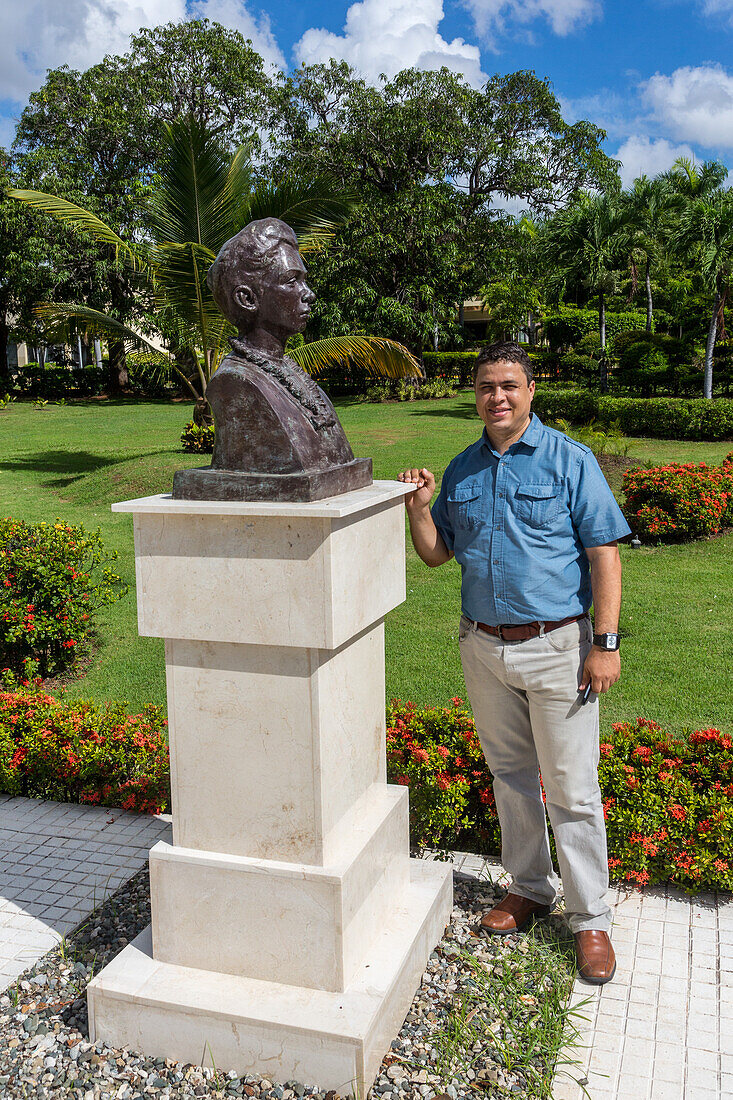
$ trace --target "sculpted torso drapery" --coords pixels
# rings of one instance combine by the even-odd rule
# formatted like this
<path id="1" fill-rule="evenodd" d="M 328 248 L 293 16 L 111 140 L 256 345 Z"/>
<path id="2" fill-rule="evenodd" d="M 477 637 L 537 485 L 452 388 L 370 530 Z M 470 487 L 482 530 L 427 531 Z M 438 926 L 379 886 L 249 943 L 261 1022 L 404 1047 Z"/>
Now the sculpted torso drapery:
<path id="1" fill-rule="evenodd" d="M 226 357 L 211 380 L 206 393 L 217 425 L 212 467 L 175 473 L 174 498 L 312 501 L 371 484 L 371 460 L 355 458 L 331 402 L 314 380 L 283 352 L 289 336 L 304 329 L 314 297 L 305 282 L 305 270 L 293 231 L 284 222 L 271 218 L 251 223 L 223 246 L 209 273 L 209 285 L 219 308 L 238 329 L 238 337 L 232 341 L 233 353 Z"/>

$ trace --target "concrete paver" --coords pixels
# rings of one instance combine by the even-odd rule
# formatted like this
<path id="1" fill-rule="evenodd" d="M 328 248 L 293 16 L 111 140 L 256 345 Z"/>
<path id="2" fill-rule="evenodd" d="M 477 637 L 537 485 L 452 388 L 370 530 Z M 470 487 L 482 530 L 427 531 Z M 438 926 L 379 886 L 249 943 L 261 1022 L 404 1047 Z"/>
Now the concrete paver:
<path id="1" fill-rule="evenodd" d="M 160 839 L 170 840 L 170 819 L 101 808 L 0 796 L 0 990 L 4 989 L 88 916 L 105 898 L 145 865 L 150 847 Z"/>

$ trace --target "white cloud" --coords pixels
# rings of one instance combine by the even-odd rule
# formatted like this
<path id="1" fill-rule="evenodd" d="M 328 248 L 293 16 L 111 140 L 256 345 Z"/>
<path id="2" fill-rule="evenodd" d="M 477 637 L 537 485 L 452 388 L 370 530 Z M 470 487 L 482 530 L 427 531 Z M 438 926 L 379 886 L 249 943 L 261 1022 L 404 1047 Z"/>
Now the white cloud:
<path id="1" fill-rule="evenodd" d="M 0 98 L 20 103 L 43 82 L 46 70 L 64 64 L 82 70 L 98 62 L 108 53 L 122 53 L 128 48 L 130 35 L 141 29 L 196 16 L 209 18 L 241 31 L 268 61 L 282 66 L 284 60 L 275 40 L 266 14 L 255 18 L 242 0 L 195 0 L 188 13 L 185 0 L 45 0 L 15 0 L 0 4 Z"/>
<path id="2" fill-rule="evenodd" d="M 668 170 L 680 156 L 693 160 L 697 159 L 692 148 L 686 144 L 675 145 L 666 139 L 651 139 L 646 136 L 635 135 L 627 138 L 612 157 L 622 162 L 620 173 L 624 187 L 630 186 L 634 179 L 644 175 L 650 178 Z"/>
<path id="3" fill-rule="evenodd" d="M 656 74 L 641 85 L 642 97 L 653 112 L 656 119 L 677 139 L 693 141 L 702 146 L 710 148 L 733 148 L 733 77 L 719 64 L 708 63 L 697 67 L 681 67 L 670 75 Z"/>
<path id="4" fill-rule="evenodd" d="M 555 35 L 565 36 L 600 17 L 602 13 L 601 0 L 462 0 L 473 17 L 478 33 L 490 41 L 502 34 L 509 33 L 518 26 L 530 27 L 541 19 L 546 19 Z"/>
<path id="5" fill-rule="evenodd" d="M 705 15 L 730 14 L 733 18 L 733 0 L 703 0 L 702 10 Z"/>
<path id="6" fill-rule="evenodd" d="M 324 29 L 310 28 L 293 48 L 297 61 L 308 64 L 327 62 L 331 57 L 345 60 L 367 80 L 374 81 L 383 73 L 390 77 L 405 68 L 435 69 L 444 66 L 463 75 L 472 85 L 479 86 L 487 79 L 481 68 L 479 48 L 457 37 L 448 43 L 437 31 L 444 16 L 442 0 L 364 0 L 351 5 L 347 12 L 343 35 L 337 35 Z"/>

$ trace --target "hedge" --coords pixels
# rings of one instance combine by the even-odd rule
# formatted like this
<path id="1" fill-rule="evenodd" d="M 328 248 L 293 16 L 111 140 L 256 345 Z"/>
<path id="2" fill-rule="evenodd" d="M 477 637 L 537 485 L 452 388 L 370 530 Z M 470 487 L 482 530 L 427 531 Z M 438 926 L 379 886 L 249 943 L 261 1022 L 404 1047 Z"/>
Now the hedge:
<path id="1" fill-rule="evenodd" d="M 14 382 L 14 389 L 23 396 L 49 400 L 54 400 L 69 397 L 86 397 L 97 396 L 105 392 L 108 382 L 108 375 L 106 370 L 95 367 L 86 367 L 80 370 L 56 366 L 48 366 L 42 367 L 36 364 L 30 364 L 18 369 Z"/>
<path id="2" fill-rule="evenodd" d="M 475 349 L 471 351 L 427 352 L 423 353 L 423 365 L 427 380 L 439 378 L 451 380 L 455 379 L 461 387 L 473 386 L 473 374 L 478 352 Z"/>
<path id="3" fill-rule="evenodd" d="M 632 398 L 601 396 L 582 389 L 548 388 L 537 389 L 533 403 L 534 410 L 544 420 L 565 419 L 572 423 L 586 423 L 594 418 L 603 428 L 616 424 L 625 435 L 664 438 L 713 441 L 733 439 L 733 399 Z"/>
<path id="4" fill-rule="evenodd" d="M 597 310 L 579 309 L 568 307 L 560 307 L 543 317 L 543 332 L 552 348 L 573 347 L 586 335 L 599 332 L 599 315 Z M 645 315 L 637 312 L 606 312 L 606 334 L 608 342 L 621 333 L 643 329 L 645 324 Z"/>
<path id="5" fill-rule="evenodd" d="M 638 886 L 671 881 L 690 893 L 707 888 L 729 890 L 733 887 L 733 740 L 714 728 L 674 735 L 647 718 L 639 718 L 632 722 L 617 723 L 600 745 L 599 779 L 608 834 L 608 861 L 611 877 Z M 411 842 L 441 848 L 457 847 L 486 854 L 500 854 L 500 834 L 491 774 L 486 767 L 473 720 L 460 698 L 453 698 L 451 707 L 420 707 L 394 699 L 387 714 L 387 763 L 389 780 L 410 790 Z"/>

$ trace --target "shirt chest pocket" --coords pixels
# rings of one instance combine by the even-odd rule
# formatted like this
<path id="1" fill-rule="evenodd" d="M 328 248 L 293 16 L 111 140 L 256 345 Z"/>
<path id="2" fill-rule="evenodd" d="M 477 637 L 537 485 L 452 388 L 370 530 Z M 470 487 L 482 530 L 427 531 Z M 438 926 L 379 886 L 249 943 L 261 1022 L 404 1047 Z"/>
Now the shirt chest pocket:
<path id="1" fill-rule="evenodd" d="M 556 518 L 560 508 L 562 496 L 562 484 L 557 482 L 522 484 L 515 491 L 515 513 L 518 519 L 532 527 L 538 528 L 551 523 Z"/>
<path id="2" fill-rule="evenodd" d="M 463 483 L 450 490 L 447 499 L 448 509 L 453 528 L 466 530 L 474 528 L 480 523 L 482 489 L 479 483 Z"/>

